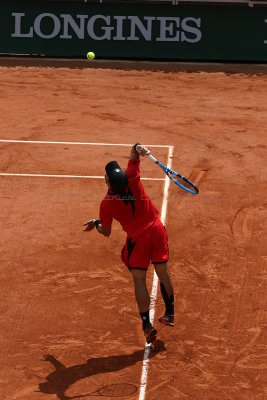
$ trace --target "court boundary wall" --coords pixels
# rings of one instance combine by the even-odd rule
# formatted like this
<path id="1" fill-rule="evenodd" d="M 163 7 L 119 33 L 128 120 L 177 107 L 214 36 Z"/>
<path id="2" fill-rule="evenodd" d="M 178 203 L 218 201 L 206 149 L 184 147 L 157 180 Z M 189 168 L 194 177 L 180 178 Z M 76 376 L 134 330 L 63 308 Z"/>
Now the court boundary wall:
<path id="1" fill-rule="evenodd" d="M 93 51 L 98 59 L 162 60 L 179 61 L 252 62 L 267 62 L 267 7 L 265 3 L 249 8 L 246 3 L 221 3 L 217 4 L 194 2 L 178 4 L 175 8 L 172 4 L 139 4 L 77 2 L 73 1 L 68 2 L 48 1 L 38 2 L 31 0 L 12 0 L 7 3 L 0 3 L 0 31 L 1 37 L 0 54 L 26 55 L 52 57 L 73 57 L 86 59 L 87 51 Z"/>

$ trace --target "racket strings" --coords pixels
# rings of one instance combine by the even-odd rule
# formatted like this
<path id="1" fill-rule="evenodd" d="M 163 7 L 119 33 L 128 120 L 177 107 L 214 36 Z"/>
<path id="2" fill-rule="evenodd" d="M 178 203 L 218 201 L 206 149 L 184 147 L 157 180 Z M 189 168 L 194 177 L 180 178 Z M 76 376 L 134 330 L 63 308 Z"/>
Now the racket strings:
<path id="1" fill-rule="evenodd" d="M 181 176 L 172 172 L 169 172 L 169 174 L 172 179 L 177 182 L 184 187 L 190 190 L 195 190 L 194 185 Z"/>

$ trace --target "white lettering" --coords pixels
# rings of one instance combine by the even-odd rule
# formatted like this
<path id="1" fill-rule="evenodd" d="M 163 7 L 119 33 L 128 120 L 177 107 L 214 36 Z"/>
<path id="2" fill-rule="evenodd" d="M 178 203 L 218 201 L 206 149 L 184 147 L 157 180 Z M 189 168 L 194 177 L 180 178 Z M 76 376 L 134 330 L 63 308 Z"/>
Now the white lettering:
<path id="1" fill-rule="evenodd" d="M 100 15 L 95 15 L 89 19 L 87 26 L 87 30 L 90 37 L 95 40 L 111 40 L 111 31 L 114 30 L 114 27 L 110 27 L 106 26 L 107 27 L 102 27 L 102 29 L 104 32 L 105 33 L 101 36 L 97 36 L 95 33 L 94 29 L 94 25 L 96 21 L 101 19 L 105 21 L 107 25 L 110 25 L 110 16 L 104 17 L 106 16 Z"/>
<path id="2" fill-rule="evenodd" d="M 267 40 L 264 40 L 264 44 L 267 44 Z M 265 19 L 264 22 L 267 23 L 267 19 Z"/>
<path id="3" fill-rule="evenodd" d="M 71 15 L 67 14 L 60 14 L 60 17 L 62 17 L 64 22 L 63 29 L 63 34 L 59 36 L 61 37 L 59 38 L 68 39 L 72 39 L 74 35 L 70 34 L 68 29 L 70 25 L 71 29 L 72 28 L 76 35 L 79 39 L 84 39 L 85 23 L 85 19 L 88 18 L 88 15 L 76 15 L 76 17 L 80 20 L 79 25 L 77 23 Z"/>
<path id="4" fill-rule="evenodd" d="M 114 19 L 117 20 L 117 25 L 116 36 L 113 37 L 113 40 L 123 40 L 127 39 L 123 36 L 123 21 L 127 19 L 126 18 L 125 16 L 114 16 Z"/>
<path id="5" fill-rule="evenodd" d="M 179 41 L 180 39 L 180 32 L 176 29 L 174 33 L 174 28 L 179 28 L 180 26 L 180 18 L 178 17 L 156 17 L 158 18 L 156 19 L 160 21 L 160 36 L 155 40 L 158 41 Z M 177 34 L 174 36 L 175 32 Z"/>
<path id="6" fill-rule="evenodd" d="M 152 33 L 152 21 L 155 20 L 155 17 L 143 17 L 147 22 L 147 27 L 144 26 L 139 17 L 135 16 L 128 16 L 128 18 L 131 22 L 131 30 L 130 37 L 127 38 L 127 40 L 131 40 L 135 41 L 136 40 L 140 40 L 140 38 L 135 35 L 136 28 L 137 26 L 139 30 L 147 41 L 151 41 Z"/>
<path id="7" fill-rule="evenodd" d="M 34 29 L 37 35 L 42 38 L 46 39 L 50 39 L 53 38 L 59 34 L 61 26 L 60 21 L 54 14 L 46 13 L 42 13 L 44 14 L 41 14 L 35 19 L 34 24 Z M 53 21 L 54 27 L 52 33 L 48 34 L 43 34 L 45 33 L 41 32 L 41 23 L 44 18 L 51 18 Z"/>
<path id="8" fill-rule="evenodd" d="M 24 13 L 11 13 L 15 20 L 14 33 L 10 34 L 13 37 L 32 38 L 35 34 L 41 38 L 46 39 L 51 39 L 57 37 L 61 39 L 73 39 L 77 38 L 83 40 L 90 38 L 94 40 L 123 41 L 127 40 L 132 41 L 140 41 L 138 40 L 165 42 L 180 42 L 197 43 L 202 39 L 201 24 L 201 18 L 185 17 L 187 18 L 173 17 L 161 17 L 147 16 L 141 17 L 132 15 L 128 16 L 94 15 L 82 15 L 60 14 L 59 16 L 49 13 L 42 13 L 35 18 L 33 25 L 25 28 L 27 20 Z M 267 24 L 267 18 L 263 21 Z M 264 40 L 264 44 L 267 44 L 267 40 Z"/>
<path id="9" fill-rule="evenodd" d="M 12 13 L 12 17 L 13 15 L 15 18 L 15 32 L 10 36 L 15 37 L 33 37 L 33 27 L 31 27 L 29 33 L 26 33 L 22 34 L 21 31 L 21 18 L 25 16 L 25 13 Z"/>
<path id="10" fill-rule="evenodd" d="M 181 35 L 181 39 L 182 43 L 184 41 L 191 43 L 195 43 L 200 41 L 202 37 L 202 34 L 200 30 L 188 24 L 188 22 L 194 22 L 199 29 L 201 25 L 201 19 L 199 18 L 193 18 L 189 17 L 182 20 L 181 26 L 184 31 L 195 35 L 195 38 L 189 38 L 183 31 Z"/>

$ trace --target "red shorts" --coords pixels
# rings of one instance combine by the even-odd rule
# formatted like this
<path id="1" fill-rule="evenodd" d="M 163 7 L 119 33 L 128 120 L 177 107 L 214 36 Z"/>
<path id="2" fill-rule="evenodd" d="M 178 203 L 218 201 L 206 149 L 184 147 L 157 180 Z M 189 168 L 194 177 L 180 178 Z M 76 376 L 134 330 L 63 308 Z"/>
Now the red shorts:
<path id="1" fill-rule="evenodd" d="M 139 269 L 147 269 L 151 263 L 164 263 L 168 261 L 169 252 L 168 249 L 168 241 L 166 231 L 164 226 L 159 218 L 158 218 L 150 228 L 136 238 L 127 237 L 125 245 L 122 250 L 121 255 L 122 260 L 126 266 L 130 269 L 134 268 Z"/>

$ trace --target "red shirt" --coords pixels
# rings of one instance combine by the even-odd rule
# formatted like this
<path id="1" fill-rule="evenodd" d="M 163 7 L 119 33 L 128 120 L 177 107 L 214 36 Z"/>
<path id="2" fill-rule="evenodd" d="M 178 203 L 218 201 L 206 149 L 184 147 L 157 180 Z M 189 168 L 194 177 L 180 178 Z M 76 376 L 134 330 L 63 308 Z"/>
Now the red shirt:
<path id="1" fill-rule="evenodd" d="M 152 225 L 158 216 L 159 212 L 147 195 L 140 180 L 140 168 L 139 170 L 140 161 L 138 158 L 133 160 L 129 160 L 127 170 L 125 171 L 128 178 L 129 183 L 126 189 L 126 193 L 128 194 L 128 199 L 123 200 L 118 194 L 111 194 L 108 192 L 100 205 L 100 219 L 102 226 L 106 226 L 111 225 L 113 218 L 117 220 L 121 225 L 124 231 L 127 232 L 127 236 L 129 237 L 138 235 Z"/>

